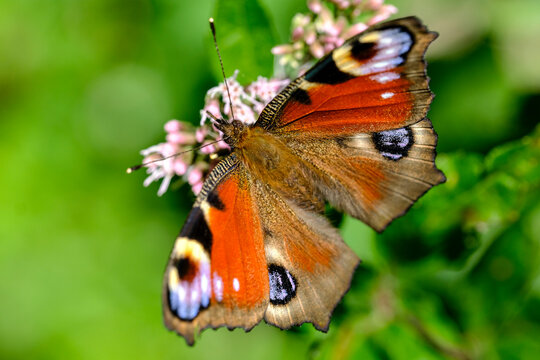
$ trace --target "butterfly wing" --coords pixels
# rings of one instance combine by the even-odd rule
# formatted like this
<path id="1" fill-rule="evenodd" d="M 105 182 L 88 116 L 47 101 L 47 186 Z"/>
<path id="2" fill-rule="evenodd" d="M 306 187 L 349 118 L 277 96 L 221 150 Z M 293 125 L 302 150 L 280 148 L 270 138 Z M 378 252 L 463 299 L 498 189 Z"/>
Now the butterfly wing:
<path id="1" fill-rule="evenodd" d="M 264 316 L 266 322 L 284 329 L 307 322 L 313 323 L 316 328 L 323 331 L 327 330 L 333 310 L 349 287 L 352 276 L 359 260 L 353 251 L 343 242 L 336 229 L 331 226 L 325 218 L 320 215 L 296 206 L 262 182 L 256 182 L 254 186 L 265 235 L 265 250 L 268 267 L 269 285 L 269 304 Z"/>
<path id="2" fill-rule="evenodd" d="M 268 184 L 253 178 L 234 153 L 219 163 L 209 176 L 175 244 L 165 273 L 163 287 L 163 311 L 166 326 L 184 337 L 189 344 L 193 344 L 196 333 L 206 328 L 225 326 L 232 328 L 241 327 L 248 331 L 264 318 L 268 323 L 284 328 L 310 321 L 319 329 L 326 330 L 333 310 L 349 286 L 350 280 L 359 260 L 342 240 L 336 230 L 320 215 L 301 209 L 278 195 Z"/>
<path id="3" fill-rule="evenodd" d="M 294 81 L 267 106 L 256 125 L 264 128 L 281 138 L 294 153 L 317 169 L 314 183 L 319 185 L 319 190 L 331 204 L 365 222 L 380 232 L 395 218 L 401 215 L 423 194 L 431 187 L 445 181 L 444 175 L 436 168 L 434 162 L 437 137 L 429 120 L 424 119 L 432 98 L 428 85 L 423 56 L 428 45 L 437 36 L 425 28 L 416 17 L 409 17 L 377 25 L 354 37 L 323 59 L 303 76 Z"/>
<path id="4" fill-rule="evenodd" d="M 175 244 L 168 263 L 164 277 L 162 298 L 165 325 L 184 337 L 189 344 L 193 344 L 195 335 L 204 328 L 226 326 L 230 328 L 239 327 L 249 330 L 261 320 L 268 303 L 269 281 L 264 251 L 263 234 L 261 219 L 249 186 L 249 175 L 233 153 L 217 165 L 209 175 Z"/>
<path id="5" fill-rule="evenodd" d="M 377 132 L 404 127 L 415 123 L 424 118 L 432 99 L 425 70 L 424 54 L 430 42 L 436 38 L 436 33 L 429 32 L 416 17 L 409 17 L 376 25 L 349 40 L 322 59 L 313 68 L 290 84 L 270 102 L 260 115 L 257 125 L 274 132 L 309 132 L 310 136 L 347 135 L 355 133 Z"/>

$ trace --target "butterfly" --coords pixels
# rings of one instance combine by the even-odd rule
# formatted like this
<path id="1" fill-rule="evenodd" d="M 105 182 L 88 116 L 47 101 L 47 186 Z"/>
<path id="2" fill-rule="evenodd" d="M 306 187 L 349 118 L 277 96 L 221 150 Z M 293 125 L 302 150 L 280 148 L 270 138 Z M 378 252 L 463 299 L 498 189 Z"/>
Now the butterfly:
<path id="1" fill-rule="evenodd" d="M 166 327 L 182 335 L 191 346 L 197 334 L 204 329 L 221 327 L 251 329 L 262 320 L 283 329 L 308 322 L 321 331 L 327 331 L 332 312 L 348 289 L 359 258 L 344 242 L 337 231 L 323 215 L 327 203 L 381 231 L 395 218 L 404 214 L 417 199 L 432 187 L 445 181 L 443 173 L 434 165 L 437 137 L 426 115 L 433 96 L 428 86 L 424 53 L 437 34 L 430 31 L 416 17 L 408 17 L 373 26 L 348 40 L 287 86 L 265 107 L 255 124 L 249 126 L 237 120 L 219 120 L 215 124 L 232 150 L 209 174 L 175 243 L 165 272 L 162 292 L 163 314 Z"/>

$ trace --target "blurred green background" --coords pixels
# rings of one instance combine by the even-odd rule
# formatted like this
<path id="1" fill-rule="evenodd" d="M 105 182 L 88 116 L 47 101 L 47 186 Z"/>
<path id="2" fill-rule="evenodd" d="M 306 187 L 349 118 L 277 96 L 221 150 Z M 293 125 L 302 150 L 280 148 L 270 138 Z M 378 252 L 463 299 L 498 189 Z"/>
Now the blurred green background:
<path id="1" fill-rule="evenodd" d="M 287 332 L 261 323 L 251 333 L 207 330 L 192 349 L 162 326 L 160 305 L 161 278 L 169 252 L 194 198 L 186 186 L 157 198 L 157 184 L 143 189 L 144 173 L 127 176 L 124 168 L 141 161 L 138 151 L 163 140 L 162 124 L 173 117 L 197 123 L 205 92 L 220 80 L 215 53 L 209 35 L 207 17 L 215 15 L 227 72 L 240 68 L 242 83 L 252 81 L 257 74 L 271 75 L 270 46 L 288 41 L 291 16 L 306 9 L 304 0 L 175 1 L 171 0 L 5 0 L 0 2 L 0 242 L 0 359 L 124 359 L 237 358 L 486 359 L 538 359 L 540 349 L 540 131 L 538 127 L 540 95 L 540 2 L 534 0 L 507 1 L 501 0 L 395 0 L 399 16 L 416 15 L 441 35 L 428 52 L 431 87 L 437 95 L 429 115 L 440 137 L 438 164 L 449 180 L 428 193 L 406 214 L 379 236 L 358 221 L 345 216 L 341 228 L 345 239 L 364 261 L 355 276 L 351 289 L 335 312 L 328 335 L 319 333 L 309 324 Z"/>

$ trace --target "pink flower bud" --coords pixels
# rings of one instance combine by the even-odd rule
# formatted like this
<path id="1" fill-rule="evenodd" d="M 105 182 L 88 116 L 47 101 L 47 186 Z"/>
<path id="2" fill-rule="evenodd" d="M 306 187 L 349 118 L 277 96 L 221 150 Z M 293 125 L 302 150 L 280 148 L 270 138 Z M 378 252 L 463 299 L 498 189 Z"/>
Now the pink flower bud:
<path id="1" fill-rule="evenodd" d="M 215 152 L 216 152 L 215 146 L 212 144 L 213 145 L 208 145 L 208 143 L 203 146 L 205 147 L 200 148 L 200 152 L 204 154 L 211 154 Z"/>
<path id="2" fill-rule="evenodd" d="M 209 112 L 216 117 L 219 118 L 221 117 L 220 104 L 218 100 L 216 99 L 210 99 L 205 105 L 204 110 Z"/>
<path id="3" fill-rule="evenodd" d="M 225 149 L 229 150 L 230 148 L 229 146 L 225 141 L 221 140 L 219 141 L 218 141 L 217 145 L 219 149 Z"/>
<path id="4" fill-rule="evenodd" d="M 182 144 L 184 139 L 183 135 L 182 134 L 178 132 L 173 132 L 175 133 L 170 133 L 166 135 L 166 139 L 168 143 L 177 144 Z"/>
<path id="5" fill-rule="evenodd" d="M 311 29 L 306 32 L 304 39 L 306 43 L 306 44 L 311 45 L 316 41 L 316 32 L 312 29 Z"/>
<path id="6" fill-rule="evenodd" d="M 368 0 L 366 5 L 367 5 L 368 8 L 372 10 L 377 10 L 383 5 L 384 1 L 385 0 Z"/>
<path id="7" fill-rule="evenodd" d="M 315 42 L 310 46 L 310 50 L 312 54 L 315 58 L 320 58 L 324 56 L 325 52 L 323 47 L 319 42 Z"/>
<path id="8" fill-rule="evenodd" d="M 367 25 L 363 23 L 357 23 L 353 25 L 342 34 L 342 39 L 347 39 L 356 35 L 362 32 L 367 29 Z"/>
<path id="9" fill-rule="evenodd" d="M 193 144 L 195 141 L 195 137 L 192 133 L 182 132 L 177 132 L 175 133 L 171 133 L 167 134 L 166 139 L 168 143 L 177 144 Z"/>
<path id="10" fill-rule="evenodd" d="M 294 50 L 293 49 L 291 45 L 280 45 L 273 47 L 271 50 L 272 54 L 277 55 L 282 55 L 290 53 Z"/>
<path id="11" fill-rule="evenodd" d="M 367 25 L 369 25 L 370 26 L 383 21 L 387 19 L 393 14 L 397 13 L 397 9 L 395 6 L 389 5 L 384 5 L 378 10 L 377 14 L 367 21 Z"/>
<path id="12" fill-rule="evenodd" d="M 350 5 L 349 1 L 343 0 L 336 0 L 338 1 L 333 1 L 337 4 L 338 8 L 343 9 L 347 9 Z"/>
<path id="13" fill-rule="evenodd" d="M 202 180 L 202 176 L 203 176 L 201 169 L 197 167 L 195 167 L 189 172 L 188 177 L 188 182 L 191 186 L 192 185 L 196 184 Z"/>
<path id="14" fill-rule="evenodd" d="M 203 185 L 203 182 L 201 181 L 197 183 L 192 185 L 192 190 L 195 195 L 198 195 L 202 189 Z"/>
<path id="15" fill-rule="evenodd" d="M 169 133 L 176 132 L 177 132 L 184 128 L 184 126 L 180 121 L 176 120 L 169 120 L 164 126 L 165 131 Z"/>
<path id="16" fill-rule="evenodd" d="M 178 151 L 178 147 L 173 144 L 168 142 L 169 143 L 164 143 L 162 144 L 161 153 L 164 157 L 170 156 L 177 153 Z"/>
<path id="17" fill-rule="evenodd" d="M 176 174 L 180 176 L 185 174 L 187 170 L 188 167 L 186 163 L 181 159 L 175 159 L 173 163 L 173 170 Z"/>
<path id="18" fill-rule="evenodd" d="M 198 129 L 197 127 L 195 134 L 195 138 L 198 143 L 202 143 L 207 133 L 207 129 L 203 127 L 199 127 Z"/>
<path id="19" fill-rule="evenodd" d="M 299 40 L 303 37 L 304 33 L 304 28 L 302 27 L 297 27 L 293 30 L 292 34 L 292 38 L 293 42 L 295 42 Z"/>
<path id="20" fill-rule="evenodd" d="M 320 1 L 318 0 L 309 0 L 307 5 L 310 10 L 311 11 L 316 14 L 317 14 L 321 11 L 322 7 L 322 5 Z"/>

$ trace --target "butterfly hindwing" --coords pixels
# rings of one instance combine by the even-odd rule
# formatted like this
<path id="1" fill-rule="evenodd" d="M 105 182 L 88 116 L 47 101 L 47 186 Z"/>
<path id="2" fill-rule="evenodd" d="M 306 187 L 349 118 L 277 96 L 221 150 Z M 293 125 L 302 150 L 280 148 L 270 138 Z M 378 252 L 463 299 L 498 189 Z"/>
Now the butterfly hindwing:
<path id="1" fill-rule="evenodd" d="M 267 307 L 269 290 L 267 268 L 264 253 L 263 235 L 260 217 L 250 190 L 248 174 L 234 154 L 218 164 L 208 177 L 180 234 L 175 243 L 165 274 L 163 288 L 163 302 L 164 320 L 167 327 L 183 336 L 189 344 L 193 344 L 196 333 L 204 328 L 226 326 L 230 328 L 239 327 L 249 330 L 261 320 Z"/>
<path id="2" fill-rule="evenodd" d="M 436 37 L 436 33 L 429 32 L 416 17 L 409 17 L 388 22 L 374 26 L 349 40 L 322 59 L 304 75 L 294 81 L 272 100 L 262 112 L 256 125 L 277 133 L 290 132 L 308 133 L 314 137 L 345 135 L 363 132 L 375 132 L 398 128 L 413 124 L 424 118 L 432 98 L 428 85 L 423 56 L 430 42 Z"/>
<path id="3" fill-rule="evenodd" d="M 366 223 L 378 231 L 382 231 L 394 218 L 401 215 L 422 195 L 433 186 L 445 181 L 444 175 L 436 167 L 434 163 L 437 138 L 430 121 L 426 119 L 407 127 L 375 133 L 361 133 L 348 137 L 314 140 L 309 138 L 296 137 L 295 141 L 288 143 L 304 160 L 317 168 L 324 181 L 313 181 L 321 185 L 320 190 L 331 204 Z"/>
<path id="4" fill-rule="evenodd" d="M 265 248 L 270 284 L 269 303 L 264 317 L 266 322 L 284 329 L 307 322 L 313 323 L 316 328 L 323 331 L 327 330 L 332 312 L 350 285 L 350 281 L 359 260 L 353 251 L 343 242 L 336 229 L 332 227 L 326 219 L 318 214 L 298 207 L 284 199 L 263 184 L 259 184 L 257 194 L 265 235 Z"/>

